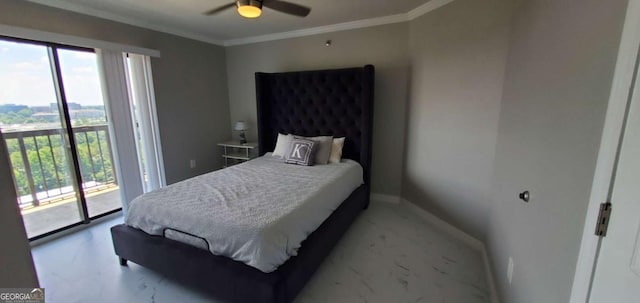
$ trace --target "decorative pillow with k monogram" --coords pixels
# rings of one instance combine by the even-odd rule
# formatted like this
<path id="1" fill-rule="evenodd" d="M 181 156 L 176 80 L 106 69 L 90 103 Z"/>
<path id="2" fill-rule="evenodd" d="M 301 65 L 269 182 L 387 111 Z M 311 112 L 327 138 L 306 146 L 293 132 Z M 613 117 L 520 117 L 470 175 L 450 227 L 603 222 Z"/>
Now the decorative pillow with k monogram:
<path id="1" fill-rule="evenodd" d="M 285 155 L 285 163 L 303 165 L 310 166 L 314 165 L 315 153 L 317 151 L 316 147 L 317 143 L 311 140 L 301 139 L 292 139 L 289 150 Z"/>

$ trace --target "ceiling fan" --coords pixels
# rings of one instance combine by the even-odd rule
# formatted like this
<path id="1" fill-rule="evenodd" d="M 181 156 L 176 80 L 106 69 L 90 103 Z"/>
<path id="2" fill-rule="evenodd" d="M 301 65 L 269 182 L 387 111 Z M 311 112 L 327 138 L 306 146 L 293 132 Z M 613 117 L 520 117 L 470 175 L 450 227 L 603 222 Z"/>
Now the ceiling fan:
<path id="1" fill-rule="evenodd" d="M 262 7 L 264 6 L 277 11 L 288 14 L 301 17 L 305 17 L 310 13 L 311 9 L 307 7 L 289 2 L 277 0 L 238 0 L 236 1 L 210 10 L 203 13 L 205 15 L 213 15 L 233 7 L 237 7 L 237 12 L 242 16 L 246 18 L 258 18 L 262 13 Z"/>

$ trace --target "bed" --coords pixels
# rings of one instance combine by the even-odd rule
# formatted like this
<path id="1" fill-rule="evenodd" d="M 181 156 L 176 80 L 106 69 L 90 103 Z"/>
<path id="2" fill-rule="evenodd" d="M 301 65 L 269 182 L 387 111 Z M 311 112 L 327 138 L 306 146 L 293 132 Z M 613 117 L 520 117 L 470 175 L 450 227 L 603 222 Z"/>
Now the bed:
<path id="1" fill-rule="evenodd" d="M 260 156 L 268 157 L 267 153 L 274 149 L 278 133 L 291 133 L 303 136 L 331 135 L 346 138 L 343 150 L 343 158 L 357 162 L 361 168 L 361 184 L 341 202 L 336 203 L 336 208 L 296 249 L 296 254 L 272 270 L 262 270 L 231 258 L 212 254 L 207 240 L 201 245 L 188 244 L 167 238 L 164 230 L 159 234 L 153 235 L 136 228 L 123 224 L 112 227 L 111 231 L 115 252 L 122 266 L 131 261 L 165 275 L 170 278 L 208 292 L 216 299 L 233 302 L 269 302 L 280 303 L 293 301 L 296 296 L 360 212 L 368 206 L 370 193 L 371 147 L 374 68 L 370 65 L 364 67 L 332 70 L 274 73 L 255 73 L 258 122 L 258 144 Z"/>

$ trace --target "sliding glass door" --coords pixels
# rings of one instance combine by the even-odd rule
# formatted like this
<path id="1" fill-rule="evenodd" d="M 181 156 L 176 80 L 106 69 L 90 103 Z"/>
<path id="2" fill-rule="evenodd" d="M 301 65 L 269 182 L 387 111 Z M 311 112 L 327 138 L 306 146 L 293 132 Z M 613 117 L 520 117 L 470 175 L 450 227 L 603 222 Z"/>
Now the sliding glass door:
<path id="1" fill-rule="evenodd" d="M 121 208 L 120 194 L 115 172 L 108 123 L 97 64 L 97 58 L 94 52 L 66 49 L 57 49 L 60 73 L 64 82 L 64 88 L 71 121 L 71 126 L 76 144 L 83 190 L 85 194 L 89 216 L 93 217 L 116 210 Z"/>
<path id="2" fill-rule="evenodd" d="M 33 240 L 68 227 L 89 222 L 91 218 L 116 211 L 121 208 L 121 197 L 115 172 L 109 129 L 97 66 L 96 56 L 93 50 L 46 43 L 0 38 L 0 124 L 10 155 L 10 161 L 19 204 L 23 217 L 28 237 Z"/>
<path id="3" fill-rule="evenodd" d="M 59 105 L 54 77 L 50 67 L 49 49 L 44 46 L 0 40 L 0 124 L 8 150 L 19 204 L 28 236 L 33 237 L 76 223 L 83 221 L 78 190 L 70 150 L 66 148 L 69 144 L 66 139 L 67 130 L 64 126 L 64 116 Z"/>

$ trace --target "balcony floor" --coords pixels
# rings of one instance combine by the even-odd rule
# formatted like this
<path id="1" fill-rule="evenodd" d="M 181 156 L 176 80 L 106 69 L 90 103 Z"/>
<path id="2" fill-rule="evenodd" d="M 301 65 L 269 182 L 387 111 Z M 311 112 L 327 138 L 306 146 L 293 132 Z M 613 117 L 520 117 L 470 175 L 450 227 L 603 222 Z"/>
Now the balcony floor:
<path id="1" fill-rule="evenodd" d="M 47 204 L 21 211 L 28 237 L 31 238 L 59 228 L 67 226 L 81 221 L 80 217 L 79 208 L 75 198 L 73 198 Z M 86 194 L 88 211 L 91 217 L 122 207 L 119 187 L 115 186 L 107 189 L 93 192 Z"/>

